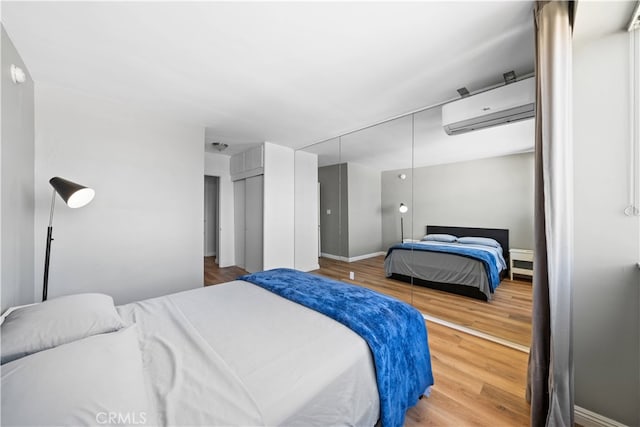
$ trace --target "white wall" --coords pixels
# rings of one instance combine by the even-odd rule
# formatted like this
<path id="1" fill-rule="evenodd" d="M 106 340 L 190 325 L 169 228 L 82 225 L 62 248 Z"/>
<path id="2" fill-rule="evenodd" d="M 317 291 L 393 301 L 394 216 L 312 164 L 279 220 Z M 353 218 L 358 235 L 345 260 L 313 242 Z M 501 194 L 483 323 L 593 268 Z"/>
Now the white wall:
<path id="1" fill-rule="evenodd" d="M 262 267 L 266 270 L 281 267 L 294 268 L 294 246 L 295 242 L 294 231 L 295 218 L 294 189 L 295 170 L 294 165 L 294 151 L 290 148 L 270 143 L 265 143 L 264 164 L 264 233 L 263 250 L 264 262 Z"/>
<path id="2" fill-rule="evenodd" d="M 53 176 L 61 176 L 94 188 L 97 193 L 92 203 L 80 209 L 70 209 L 59 201 L 55 214 L 49 288 L 50 297 L 80 292 L 102 292 L 112 295 L 118 304 L 203 286 L 203 128 L 176 124 L 167 119 L 130 109 L 127 105 L 93 98 L 74 91 L 46 85 L 36 85 L 35 156 L 36 277 L 41 277 L 45 238 L 49 209 L 51 188 L 47 181 Z"/>
<path id="3" fill-rule="evenodd" d="M 348 257 L 350 258 L 377 253 L 382 250 L 381 195 L 381 172 L 355 163 L 347 163 L 348 187 Z"/>
<path id="4" fill-rule="evenodd" d="M 33 81 L 26 67 L 2 26 L 1 31 L 1 116 L 0 179 L 1 186 L 0 209 L 0 269 L 1 307 L 2 311 L 11 306 L 29 303 L 34 301 L 34 137 L 34 90 Z M 27 75 L 27 80 L 18 86 L 12 82 L 10 71 L 11 63 L 21 67 Z"/>
<path id="5" fill-rule="evenodd" d="M 219 267 L 226 267 L 235 265 L 234 216 L 234 201 L 233 184 L 230 177 L 230 156 L 206 152 L 204 158 L 204 175 L 217 176 L 220 178 L 219 183 L 220 207 L 219 212 L 219 246 L 218 263 Z"/>
<path id="6" fill-rule="evenodd" d="M 575 241 L 574 292 L 573 304 L 574 324 L 575 401 L 577 405 L 628 425 L 640 425 L 640 342 L 640 269 L 635 265 L 640 259 L 639 241 L 640 219 L 623 215 L 623 211 L 628 204 L 630 119 L 628 111 L 630 91 L 629 61 L 630 57 L 628 34 L 622 30 L 596 39 L 574 44 L 573 56 L 574 130 Z"/>
<path id="7" fill-rule="evenodd" d="M 317 154 L 295 151 L 295 158 L 295 268 L 304 271 L 311 271 L 319 268 L 318 259 L 318 215 L 319 211 L 318 200 L 318 179 Z"/>

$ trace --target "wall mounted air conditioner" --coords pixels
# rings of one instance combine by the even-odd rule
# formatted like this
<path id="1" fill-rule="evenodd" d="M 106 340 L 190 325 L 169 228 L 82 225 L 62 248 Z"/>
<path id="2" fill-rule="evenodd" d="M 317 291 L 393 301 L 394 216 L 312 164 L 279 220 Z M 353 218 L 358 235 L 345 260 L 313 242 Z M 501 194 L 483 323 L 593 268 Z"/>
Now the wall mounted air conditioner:
<path id="1" fill-rule="evenodd" d="M 535 79 L 531 77 L 470 96 L 442 105 L 442 121 L 445 132 L 450 135 L 455 135 L 489 127 L 501 125 L 534 117 L 535 113 Z"/>

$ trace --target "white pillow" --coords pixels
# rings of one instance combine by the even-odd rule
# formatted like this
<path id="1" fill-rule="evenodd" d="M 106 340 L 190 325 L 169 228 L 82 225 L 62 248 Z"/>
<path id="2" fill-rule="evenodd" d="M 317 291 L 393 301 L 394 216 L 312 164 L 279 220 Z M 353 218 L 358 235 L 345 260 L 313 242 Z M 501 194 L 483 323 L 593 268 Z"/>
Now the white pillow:
<path id="1" fill-rule="evenodd" d="M 77 294 L 54 299 L 41 303 L 23 307 L 10 312 L 4 320 L 0 328 L 1 339 L 0 354 L 0 363 L 3 364 L 27 355 L 51 348 L 93 335 L 116 331 L 122 328 L 125 324 L 116 311 L 113 300 L 110 296 L 102 294 Z"/>
<path id="2" fill-rule="evenodd" d="M 428 234 L 421 240 L 426 241 L 435 241 L 442 242 L 453 243 L 457 241 L 457 237 L 449 234 Z"/>
<path id="3" fill-rule="evenodd" d="M 477 237 L 462 237 L 458 239 L 458 243 L 465 244 L 470 244 L 479 245 L 497 248 L 501 247 L 500 243 L 495 240 L 491 238 Z"/>
<path id="4" fill-rule="evenodd" d="M 97 335 L 33 354 L 8 363 L 1 367 L 1 424 L 9 426 L 82 425 L 153 425 L 144 379 L 142 359 L 135 325 L 114 333 Z"/>

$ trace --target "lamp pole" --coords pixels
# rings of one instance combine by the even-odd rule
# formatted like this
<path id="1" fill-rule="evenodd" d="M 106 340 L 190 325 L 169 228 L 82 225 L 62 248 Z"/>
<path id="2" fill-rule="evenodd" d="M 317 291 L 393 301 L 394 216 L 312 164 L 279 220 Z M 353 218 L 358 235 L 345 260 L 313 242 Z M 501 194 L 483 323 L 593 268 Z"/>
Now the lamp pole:
<path id="1" fill-rule="evenodd" d="M 401 215 L 401 243 L 404 243 L 403 222 L 403 220 L 404 214 L 408 211 L 408 207 L 403 203 L 400 203 L 399 210 L 399 211 Z"/>
<path id="2" fill-rule="evenodd" d="M 49 223 L 47 231 L 47 235 L 46 248 L 44 270 L 43 289 L 42 300 L 43 302 L 47 300 L 48 286 L 48 281 L 50 258 L 50 254 L 52 238 L 52 226 L 53 216 L 55 204 L 56 191 L 54 187 L 52 194 L 52 198 Z"/>

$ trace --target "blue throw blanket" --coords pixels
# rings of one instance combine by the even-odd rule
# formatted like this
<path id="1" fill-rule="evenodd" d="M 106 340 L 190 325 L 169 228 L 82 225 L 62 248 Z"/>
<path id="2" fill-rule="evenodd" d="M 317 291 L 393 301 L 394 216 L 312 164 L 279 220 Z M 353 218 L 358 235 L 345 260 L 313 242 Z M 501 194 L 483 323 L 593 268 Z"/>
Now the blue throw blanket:
<path id="1" fill-rule="evenodd" d="M 456 246 L 450 245 L 426 245 L 422 243 L 401 243 L 390 247 L 385 258 L 389 256 L 395 249 L 416 250 L 424 251 L 450 253 L 476 259 L 483 263 L 489 279 L 489 282 L 492 294 L 500 283 L 500 272 L 491 253 L 463 245 Z"/>
<path id="2" fill-rule="evenodd" d="M 264 288 L 278 295 L 319 312 L 347 326 L 366 340 L 374 357 L 380 402 L 382 425 L 386 427 L 399 427 L 403 425 L 406 410 L 417 403 L 418 398 L 434 383 L 431 367 L 431 362 L 424 319 L 419 311 L 407 304 L 393 298 L 365 288 L 290 269 L 275 269 L 269 271 L 246 275 L 238 278 Z"/>

